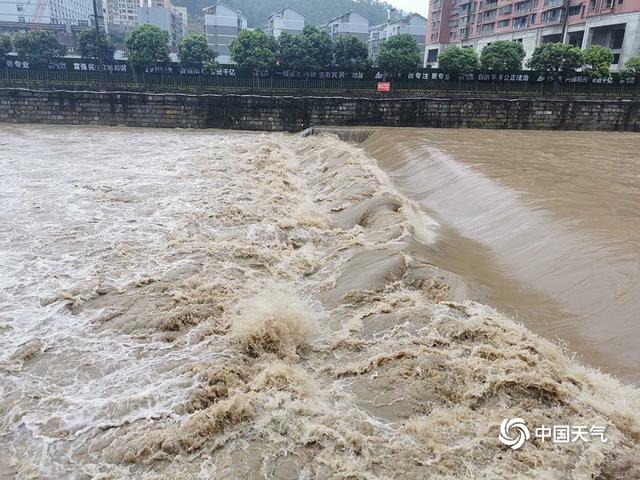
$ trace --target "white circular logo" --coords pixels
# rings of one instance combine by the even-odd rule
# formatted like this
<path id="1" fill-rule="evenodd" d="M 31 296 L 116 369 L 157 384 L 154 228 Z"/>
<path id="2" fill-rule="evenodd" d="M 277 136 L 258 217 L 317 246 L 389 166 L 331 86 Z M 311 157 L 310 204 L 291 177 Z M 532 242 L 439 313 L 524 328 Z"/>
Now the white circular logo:
<path id="1" fill-rule="evenodd" d="M 504 419 L 500 426 L 499 441 L 515 450 L 521 448 L 525 441 L 530 439 L 530 432 L 522 418 L 515 418 L 511 419 Z"/>

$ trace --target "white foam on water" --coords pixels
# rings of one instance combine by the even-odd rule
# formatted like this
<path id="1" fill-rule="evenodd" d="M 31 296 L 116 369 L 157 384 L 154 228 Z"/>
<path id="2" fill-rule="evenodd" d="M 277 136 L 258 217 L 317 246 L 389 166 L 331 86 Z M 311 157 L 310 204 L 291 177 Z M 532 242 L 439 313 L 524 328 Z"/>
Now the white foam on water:
<path id="1" fill-rule="evenodd" d="M 639 391 L 576 363 L 566 353 L 490 308 L 472 302 L 452 303 L 449 286 L 417 244 L 437 247 L 441 226 L 423 209 L 400 194 L 369 156 L 331 136 L 302 138 L 294 135 L 72 127 L 12 126 L 0 130 L 0 193 L 0 368 L 0 476 L 11 478 L 438 478 L 521 476 L 543 478 L 553 472 L 569 477 L 627 478 L 637 469 L 640 401 Z M 533 422 L 589 422 L 607 424 L 609 442 L 562 446 L 532 444 L 515 453 L 497 441 L 501 418 L 518 414 Z"/>

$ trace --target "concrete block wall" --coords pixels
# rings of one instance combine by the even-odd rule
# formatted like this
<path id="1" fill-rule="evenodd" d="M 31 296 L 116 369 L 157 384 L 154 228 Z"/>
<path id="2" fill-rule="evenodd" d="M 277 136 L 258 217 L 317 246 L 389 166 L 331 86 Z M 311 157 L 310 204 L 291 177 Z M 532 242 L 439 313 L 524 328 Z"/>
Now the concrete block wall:
<path id="1" fill-rule="evenodd" d="M 125 92 L 42 91 L 20 89 L 0 89 L 0 122 L 87 125 L 119 125 L 140 127 L 221 128 L 266 131 L 300 131 L 311 126 L 392 126 L 466 128 L 640 131 L 640 99 L 518 98 L 474 98 L 470 97 L 396 98 L 291 97 L 285 96 L 160 94 Z"/>

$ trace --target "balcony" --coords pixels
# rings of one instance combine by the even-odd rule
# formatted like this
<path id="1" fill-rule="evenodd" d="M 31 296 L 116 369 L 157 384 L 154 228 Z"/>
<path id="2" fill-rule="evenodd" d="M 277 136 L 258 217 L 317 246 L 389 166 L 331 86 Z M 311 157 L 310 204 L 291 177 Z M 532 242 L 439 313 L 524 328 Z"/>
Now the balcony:
<path id="1" fill-rule="evenodd" d="M 531 11 L 532 9 L 531 3 L 530 1 L 526 1 L 524 2 L 516 3 L 515 6 L 515 13 L 518 14 L 526 13 Z"/>
<path id="2" fill-rule="evenodd" d="M 480 29 L 480 33 L 483 34 L 493 33 L 494 31 L 494 25 L 492 22 L 491 24 L 487 24 L 483 25 L 482 26 Z"/>
<path id="3" fill-rule="evenodd" d="M 544 11 L 541 16 L 541 23 L 553 23 L 561 21 L 563 18 L 563 8 L 556 8 L 556 9 Z"/>
<path id="4" fill-rule="evenodd" d="M 488 11 L 483 13 L 482 18 L 482 22 L 489 21 L 495 20 L 496 16 L 496 10 L 491 10 L 493 11 Z"/>
<path id="5" fill-rule="evenodd" d="M 512 22 L 512 27 L 514 30 L 527 28 L 528 26 L 528 18 L 529 17 L 526 16 L 522 17 L 514 18 Z"/>

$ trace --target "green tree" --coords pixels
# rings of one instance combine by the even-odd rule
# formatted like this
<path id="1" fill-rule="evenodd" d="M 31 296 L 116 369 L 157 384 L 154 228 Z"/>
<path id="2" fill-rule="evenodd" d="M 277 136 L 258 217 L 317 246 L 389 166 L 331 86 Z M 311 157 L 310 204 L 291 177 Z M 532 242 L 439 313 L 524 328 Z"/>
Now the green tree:
<path id="1" fill-rule="evenodd" d="M 277 43 L 273 38 L 260 29 L 254 30 L 243 30 L 239 33 L 238 37 L 231 42 L 230 47 L 233 60 L 241 67 L 258 72 L 267 72 L 275 67 L 276 63 L 276 57 Z"/>
<path id="2" fill-rule="evenodd" d="M 507 41 L 496 41 L 483 48 L 480 55 L 480 64 L 482 68 L 487 70 L 508 71 L 516 71 L 522 69 L 522 63 L 526 54 L 521 42 Z"/>
<path id="3" fill-rule="evenodd" d="M 12 51 L 12 40 L 10 35 L 4 33 L 0 33 L 0 60 L 3 60 L 6 56 L 6 55 Z"/>
<path id="4" fill-rule="evenodd" d="M 367 46 L 357 37 L 349 35 L 345 35 L 338 38 L 333 47 L 334 62 L 337 68 L 347 71 L 356 71 L 363 70 L 369 67 L 368 52 Z"/>
<path id="5" fill-rule="evenodd" d="M 52 32 L 41 30 L 35 30 L 33 31 L 16 33 L 13 38 L 13 46 L 19 58 L 33 63 L 42 65 L 47 64 L 57 57 L 65 56 L 66 52 L 66 48 L 56 37 Z"/>
<path id="6" fill-rule="evenodd" d="M 170 61 L 169 56 L 169 33 L 152 24 L 144 24 L 135 27 L 125 39 L 125 45 L 128 50 L 128 54 L 129 62 L 135 67 L 143 68 L 156 66 L 160 62 L 167 63 Z"/>
<path id="7" fill-rule="evenodd" d="M 284 33 L 280 36 L 278 43 L 278 59 L 281 66 L 298 71 L 319 71 L 329 67 L 332 59 L 332 41 L 328 34 L 315 26 L 307 25 L 303 30 L 301 34 L 294 36 L 290 34 Z"/>
<path id="8" fill-rule="evenodd" d="M 100 36 L 98 37 L 94 29 L 78 32 L 77 39 L 80 55 L 84 58 L 101 59 L 104 61 L 109 61 L 113 60 L 114 54 L 114 48 L 107 36 L 104 32 L 100 32 Z M 99 45 L 97 39 L 99 38 Z"/>
<path id="9" fill-rule="evenodd" d="M 278 48 L 277 52 L 278 62 L 280 66 L 294 70 L 306 70 L 310 68 L 304 62 L 306 55 L 304 50 L 303 41 L 296 36 L 285 32 L 281 34 L 278 40 Z"/>
<path id="10" fill-rule="evenodd" d="M 475 71 L 479 68 L 479 60 L 475 51 L 471 48 L 467 47 L 449 46 L 442 50 L 438 56 L 438 68 L 453 73 L 467 73 Z"/>
<path id="11" fill-rule="evenodd" d="M 220 68 L 220 64 L 214 59 L 206 61 L 202 63 L 202 71 L 205 73 L 210 74 L 214 72 L 218 69 Z"/>
<path id="12" fill-rule="evenodd" d="M 421 65 L 422 61 L 419 48 L 415 39 L 411 35 L 405 34 L 400 34 L 389 38 L 381 43 L 380 50 L 377 61 L 379 67 L 383 70 L 390 73 L 407 73 L 414 70 Z"/>
<path id="13" fill-rule="evenodd" d="M 583 62 L 585 66 L 585 71 L 590 77 L 599 78 L 606 78 L 610 77 L 610 67 L 613 60 L 613 54 L 610 49 L 599 45 L 593 45 L 583 52 Z"/>
<path id="14" fill-rule="evenodd" d="M 628 78 L 640 78 L 640 57 L 630 57 L 625 63 L 622 71 L 622 75 Z"/>
<path id="15" fill-rule="evenodd" d="M 217 55 L 208 47 L 206 35 L 202 34 L 193 33 L 183 37 L 178 45 L 178 54 L 182 67 L 202 68 L 206 66 L 207 69 L 215 69 L 216 63 L 215 59 Z"/>
<path id="16" fill-rule="evenodd" d="M 528 67 L 535 71 L 554 72 L 570 72 L 580 68 L 583 64 L 583 55 L 580 49 L 567 44 L 557 43 L 546 43 L 536 47 L 531 58 L 527 63 Z"/>

